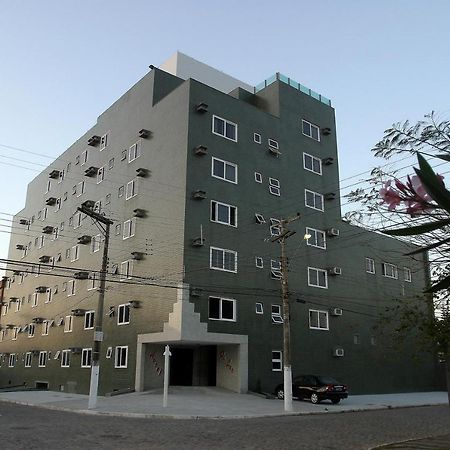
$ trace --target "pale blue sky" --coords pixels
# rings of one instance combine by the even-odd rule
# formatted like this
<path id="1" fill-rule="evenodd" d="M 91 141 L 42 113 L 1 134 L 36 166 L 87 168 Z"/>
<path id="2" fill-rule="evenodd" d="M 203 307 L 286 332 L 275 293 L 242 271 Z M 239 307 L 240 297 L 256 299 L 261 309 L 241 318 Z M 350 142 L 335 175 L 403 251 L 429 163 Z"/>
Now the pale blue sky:
<path id="1" fill-rule="evenodd" d="M 375 164 L 368 151 L 392 122 L 408 118 L 416 120 L 433 109 L 448 117 L 450 106 L 450 26 L 450 2 L 442 0 L 313 1 L 199 1 L 85 0 L 81 1 L 47 0 L 10 1 L 0 0 L 0 160 L 2 199 L 0 219 L 11 219 L 3 213 L 16 213 L 24 204 L 27 184 L 38 172 L 17 167 L 12 164 L 42 169 L 38 164 L 49 164 L 50 159 L 8 149 L 5 145 L 55 157 L 94 124 L 98 115 L 147 72 L 149 63 L 158 66 L 177 50 L 185 53 L 253 85 L 279 71 L 330 98 L 336 108 L 341 178 L 346 178 L 370 168 Z M 0 257 L 7 257 L 8 234 L 0 232 Z M 4 157 L 23 159 L 35 163 L 29 164 Z M 8 221 L 0 220 L 0 225 L 7 225 Z"/>

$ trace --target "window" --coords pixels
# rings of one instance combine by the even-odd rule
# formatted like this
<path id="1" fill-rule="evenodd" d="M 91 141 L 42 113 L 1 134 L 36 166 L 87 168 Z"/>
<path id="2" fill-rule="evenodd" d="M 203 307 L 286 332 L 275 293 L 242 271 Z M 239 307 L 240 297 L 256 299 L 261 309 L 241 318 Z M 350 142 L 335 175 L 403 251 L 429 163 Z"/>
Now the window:
<path id="1" fill-rule="evenodd" d="M 358 334 L 354 334 L 353 337 L 353 342 L 355 345 L 359 345 L 361 342 L 360 335 Z"/>
<path id="2" fill-rule="evenodd" d="M 397 266 L 389 263 L 382 263 L 382 275 L 386 277 L 391 278 L 397 279 L 398 277 L 398 275 Z"/>
<path id="3" fill-rule="evenodd" d="M 105 198 L 105 205 L 109 205 L 111 202 L 111 195 L 110 193 L 106 195 Z"/>
<path id="4" fill-rule="evenodd" d="M 280 324 L 283 323 L 283 318 L 281 312 L 281 306 L 278 304 L 272 304 L 271 307 L 271 313 L 272 323 Z"/>
<path id="5" fill-rule="evenodd" d="M 268 146 L 270 147 L 278 150 L 279 148 L 279 146 L 278 141 L 269 138 L 268 141 Z"/>
<path id="6" fill-rule="evenodd" d="M 65 317 L 64 326 L 64 333 L 68 333 L 73 331 L 73 317 L 72 315 L 68 315 Z"/>
<path id="7" fill-rule="evenodd" d="M 306 153 L 303 153 L 303 157 L 304 169 L 320 175 L 322 175 L 322 163 L 321 159 L 318 158 L 313 156 Z"/>
<path id="8" fill-rule="evenodd" d="M 115 235 L 120 235 L 121 233 L 121 227 L 122 227 L 121 223 L 117 224 L 115 226 Z"/>
<path id="9" fill-rule="evenodd" d="M 82 348 L 81 361 L 81 368 L 89 368 L 91 367 L 92 355 L 92 348 L 84 348 L 83 350 Z"/>
<path id="10" fill-rule="evenodd" d="M 36 291 L 34 294 L 33 292 L 32 302 L 31 307 L 36 307 L 38 305 L 38 301 L 39 295 Z"/>
<path id="11" fill-rule="evenodd" d="M 135 234 L 136 223 L 136 219 L 134 218 L 132 219 L 126 220 L 123 225 L 123 238 L 124 240 L 134 236 Z"/>
<path id="12" fill-rule="evenodd" d="M 212 157 L 212 176 L 232 183 L 237 184 L 237 165 L 214 157 Z"/>
<path id="13" fill-rule="evenodd" d="M 91 243 L 91 252 L 94 253 L 100 250 L 100 246 L 101 244 L 102 238 L 101 234 L 96 234 L 98 235 L 92 236 Z"/>
<path id="14" fill-rule="evenodd" d="M 64 180 L 64 176 L 65 174 L 64 170 L 63 170 L 59 172 L 58 183 L 60 183 Z"/>
<path id="15" fill-rule="evenodd" d="M 82 222 L 82 216 L 80 212 L 78 212 L 74 214 L 72 221 L 74 229 L 75 229 L 81 226 Z"/>
<path id="16" fill-rule="evenodd" d="M 282 363 L 282 352 L 278 350 L 273 350 L 272 353 L 272 371 L 282 371 L 283 364 Z"/>
<path id="17" fill-rule="evenodd" d="M 121 263 L 120 278 L 121 280 L 130 279 L 132 278 L 133 261 L 132 260 L 128 260 Z"/>
<path id="18" fill-rule="evenodd" d="M 71 296 L 75 295 L 76 290 L 75 289 L 75 280 L 69 280 L 67 283 L 67 296 Z"/>
<path id="19" fill-rule="evenodd" d="M 209 319 L 211 320 L 232 321 L 236 321 L 236 302 L 234 299 L 215 297 L 209 297 L 209 303 L 208 301 L 209 309 Z"/>
<path id="20" fill-rule="evenodd" d="M 103 135 L 100 140 L 100 145 L 99 150 L 101 151 L 105 149 L 108 143 L 108 135 L 107 133 Z"/>
<path id="21" fill-rule="evenodd" d="M 80 155 L 78 155 L 76 156 L 75 165 L 79 165 L 80 163 Z"/>
<path id="22" fill-rule="evenodd" d="M 98 288 L 99 286 L 99 280 L 98 275 L 94 272 L 92 273 L 90 273 L 88 277 L 88 285 L 87 290 L 93 290 Z"/>
<path id="23" fill-rule="evenodd" d="M 262 178 L 262 174 L 258 172 L 255 172 L 254 174 L 255 182 L 260 183 L 262 183 L 263 179 Z"/>
<path id="24" fill-rule="evenodd" d="M 52 322 L 53 321 L 47 320 L 43 322 L 42 335 L 45 336 L 49 335 L 49 332 Z"/>
<path id="25" fill-rule="evenodd" d="M 51 188 L 51 180 L 48 180 L 47 183 L 46 188 L 46 190 L 45 194 L 46 193 L 50 192 Z"/>
<path id="26" fill-rule="evenodd" d="M 237 142 L 237 124 L 234 123 L 222 118 L 213 115 L 212 122 L 212 132 L 217 135 L 221 136 L 227 139 Z"/>
<path id="27" fill-rule="evenodd" d="M 39 354 L 38 367 L 46 367 L 46 365 L 48 357 L 48 353 L 45 351 L 40 351 Z"/>
<path id="28" fill-rule="evenodd" d="M 323 195 L 317 193 L 309 190 L 305 188 L 305 204 L 306 206 L 320 211 L 324 211 Z"/>
<path id="29" fill-rule="evenodd" d="M 258 144 L 261 144 L 261 135 L 258 133 L 254 133 L 254 142 Z"/>
<path id="30" fill-rule="evenodd" d="M 137 179 L 136 179 L 129 181 L 126 186 L 126 200 L 128 200 L 132 198 L 137 195 L 138 189 L 137 183 Z"/>
<path id="31" fill-rule="evenodd" d="M 16 359 L 16 355 L 13 353 L 9 355 L 8 367 L 12 368 L 13 367 L 15 366 Z"/>
<path id="32" fill-rule="evenodd" d="M 282 276 L 281 266 L 281 262 L 280 261 L 271 259 L 271 278 L 280 280 Z"/>
<path id="33" fill-rule="evenodd" d="M 76 245 L 72 247 L 71 252 L 71 261 L 73 262 L 79 259 L 79 245 Z"/>
<path id="34" fill-rule="evenodd" d="M 81 165 L 84 165 L 88 160 L 88 150 L 85 150 L 81 155 Z"/>
<path id="35" fill-rule="evenodd" d="M 210 268 L 212 269 L 225 271 L 237 273 L 237 252 L 230 250 L 223 249 L 214 247 L 210 247 Z"/>
<path id="36" fill-rule="evenodd" d="M 104 179 L 105 173 L 105 167 L 103 166 L 98 169 L 97 176 L 97 184 L 101 183 Z"/>
<path id="37" fill-rule="evenodd" d="M 124 186 L 120 186 L 118 189 L 118 198 L 119 198 L 123 197 L 124 193 Z"/>
<path id="38" fill-rule="evenodd" d="M 141 155 L 141 143 L 142 142 L 138 141 L 130 147 L 128 153 L 128 161 L 129 163 L 133 161 Z"/>
<path id="39" fill-rule="evenodd" d="M 307 245 L 323 249 L 326 249 L 326 235 L 324 231 L 319 230 L 307 227 L 306 230 L 306 234 L 312 236 L 306 240 Z"/>
<path id="40" fill-rule="evenodd" d="M 80 197 L 84 192 L 84 190 L 85 184 L 83 180 L 76 185 L 76 193 L 77 197 Z"/>
<path id="41" fill-rule="evenodd" d="M 274 218 L 270 218 L 270 224 L 271 222 L 270 228 L 270 232 L 271 236 L 279 236 L 281 233 L 281 224 L 280 220 Z"/>
<path id="42" fill-rule="evenodd" d="M 255 257 L 255 264 L 257 268 L 262 268 L 264 267 L 263 258 L 261 257 Z"/>
<path id="43" fill-rule="evenodd" d="M 255 217 L 256 223 L 261 224 L 266 223 L 265 219 L 263 215 L 259 213 L 255 213 Z"/>
<path id="44" fill-rule="evenodd" d="M 16 307 L 15 312 L 19 312 L 21 309 L 21 307 L 24 302 L 25 298 L 23 297 L 19 299 L 18 299 L 16 303 Z"/>
<path id="45" fill-rule="evenodd" d="M 129 324 L 130 322 L 130 305 L 128 304 L 122 304 L 118 306 L 118 310 L 117 323 L 118 325 Z"/>
<path id="46" fill-rule="evenodd" d="M 312 329 L 329 330 L 328 313 L 327 311 L 314 310 L 310 309 L 309 312 L 309 328 Z"/>
<path id="47" fill-rule="evenodd" d="M 0 331 L 0 342 L 5 340 L 7 334 L 7 330 L 5 329 L 1 330 Z"/>
<path id="48" fill-rule="evenodd" d="M 25 362 L 24 366 L 27 368 L 32 367 L 32 353 L 30 352 L 26 352 L 25 357 Z"/>
<path id="49" fill-rule="evenodd" d="M 404 274 L 404 281 L 408 282 L 412 282 L 412 278 L 411 269 L 405 267 L 403 268 Z"/>
<path id="50" fill-rule="evenodd" d="M 108 347 L 106 353 L 106 359 L 110 359 L 112 356 L 112 349 L 113 351 L 112 347 Z"/>
<path id="51" fill-rule="evenodd" d="M 263 305 L 264 304 L 260 302 L 256 302 L 255 305 L 255 312 L 256 314 L 260 314 L 260 315 L 264 313 Z"/>
<path id="52" fill-rule="evenodd" d="M 12 340 L 17 340 L 19 328 L 18 327 L 14 327 L 13 330 L 12 336 Z"/>
<path id="53" fill-rule="evenodd" d="M 46 293 L 47 294 L 46 298 L 45 303 L 50 303 L 52 301 L 53 293 L 52 288 L 47 288 Z"/>
<path id="54" fill-rule="evenodd" d="M 84 322 L 84 329 L 86 330 L 95 328 L 94 327 L 95 311 L 87 311 L 86 313 L 85 311 Z"/>
<path id="55" fill-rule="evenodd" d="M 114 162 L 115 162 L 114 158 L 111 158 L 109 161 L 108 166 L 109 170 L 113 169 L 114 167 Z"/>
<path id="56" fill-rule="evenodd" d="M 365 262 L 366 272 L 371 274 L 375 274 L 375 261 L 371 258 L 365 258 Z"/>
<path id="57" fill-rule="evenodd" d="M 237 208 L 234 206 L 212 200 L 211 203 L 211 214 L 210 218 L 212 222 L 228 225 L 236 227 L 237 225 Z"/>
<path id="58" fill-rule="evenodd" d="M 323 288 L 327 289 L 327 274 L 326 270 L 310 267 L 308 267 L 308 285 L 311 286 L 316 287 Z"/>
<path id="59" fill-rule="evenodd" d="M 70 350 L 65 349 L 67 350 L 62 350 L 61 355 L 61 367 L 70 367 Z"/>
<path id="60" fill-rule="evenodd" d="M 115 368 L 127 368 L 128 350 L 128 346 L 116 346 L 115 349 Z"/>
<path id="61" fill-rule="evenodd" d="M 317 141 L 320 141 L 320 138 L 319 127 L 307 121 L 302 119 L 302 134 L 311 138 Z"/>
<path id="62" fill-rule="evenodd" d="M 272 195 L 279 196 L 280 196 L 280 183 L 278 179 L 273 178 L 269 178 L 269 191 Z"/>

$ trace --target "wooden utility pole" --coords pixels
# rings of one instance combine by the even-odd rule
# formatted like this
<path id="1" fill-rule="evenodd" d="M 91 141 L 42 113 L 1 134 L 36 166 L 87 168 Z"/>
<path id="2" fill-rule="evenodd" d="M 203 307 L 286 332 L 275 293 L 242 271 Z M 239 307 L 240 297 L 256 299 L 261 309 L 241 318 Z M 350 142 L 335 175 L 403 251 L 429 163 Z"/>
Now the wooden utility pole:
<path id="1" fill-rule="evenodd" d="M 98 304 L 95 316 L 95 320 L 94 339 L 91 362 L 91 372 L 90 387 L 88 405 L 88 409 L 94 409 L 97 404 L 100 364 L 100 357 L 101 343 L 103 340 L 103 331 L 102 327 L 103 323 L 105 289 L 108 257 L 108 253 L 110 233 L 110 226 L 113 222 L 95 211 L 84 204 L 80 207 L 76 209 L 92 218 L 99 223 L 104 235 L 104 244 L 101 269 L 100 274 L 100 282 Z"/>
<path id="2" fill-rule="evenodd" d="M 284 385 L 284 409 L 287 413 L 293 411 L 292 390 L 292 372 L 291 365 L 290 342 L 290 310 L 288 284 L 288 274 L 286 250 L 285 245 L 287 239 L 297 232 L 289 230 L 285 227 L 300 218 L 299 213 L 297 215 L 291 218 L 281 220 L 279 226 L 280 234 L 272 239 L 272 242 L 279 242 L 281 249 L 280 261 L 281 265 L 281 291 L 283 315 L 283 363 Z"/>

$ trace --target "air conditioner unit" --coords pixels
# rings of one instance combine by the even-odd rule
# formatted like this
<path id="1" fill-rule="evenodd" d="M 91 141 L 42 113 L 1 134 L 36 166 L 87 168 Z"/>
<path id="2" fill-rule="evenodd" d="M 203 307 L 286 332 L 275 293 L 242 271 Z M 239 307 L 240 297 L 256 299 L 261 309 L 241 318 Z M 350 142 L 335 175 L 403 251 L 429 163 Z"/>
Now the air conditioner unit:
<path id="1" fill-rule="evenodd" d="M 338 357 L 343 357 L 344 355 L 344 349 L 339 347 L 338 347 L 334 349 L 333 350 L 333 356 Z"/>
<path id="2" fill-rule="evenodd" d="M 327 200 L 334 200 L 336 198 L 336 194 L 333 192 L 329 192 L 325 194 L 324 195 L 324 199 Z"/>
<path id="3" fill-rule="evenodd" d="M 77 317 L 81 316 L 85 316 L 84 315 L 86 311 L 83 309 L 75 308 L 77 309 L 72 309 L 71 311 L 72 315 Z"/>
<path id="4" fill-rule="evenodd" d="M 207 112 L 208 110 L 208 104 L 204 103 L 206 102 L 202 102 L 196 105 L 196 110 L 198 113 L 202 113 L 202 114 Z"/>
<path id="5" fill-rule="evenodd" d="M 269 146 L 268 149 L 269 153 L 271 153 L 273 155 L 279 157 L 277 156 L 281 155 L 281 153 L 277 148 Z"/>
<path id="6" fill-rule="evenodd" d="M 49 262 L 51 257 L 46 255 L 42 255 L 44 256 L 39 257 L 39 262 L 43 263 L 47 263 Z"/>
<path id="7" fill-rule="evenodd" d="M 132 308 L 140 308 L 141 306 L 141 302 L 138 300 L 131 300 L 130 299 L 129 304 Z"/>
<path id="8" fill-rule="evenodd" d="M 133 210 L 134 217 L 142 218 L 146 217 L 146 210 L 137 208 Z"/>
<path id="9" fill-rule="evenodd" d="M 15 324 L 7 324 L 6 327 L 8 329 L 13 329 L 15 326 Z"/>
<path id="10" fill-rule="evenodd" d="M 331 157 L 327 157 L 322 159 L 322 163 L 325 165 L 330 165 L 334 163 L 334 158 Z"/>
<path id="11" fill-rule="evenodd" d="M 96 146 L 100 143 L 101 139 L 100 136 L 96 135 L 93 135 L 92 137 L 88 139 L 87 144 L 90 146 Z"/>
<path id="12" fill-rule="evenodd" d="M 95 205 L 95 202 L 92 200 L 86 200 L 80 205 L 83 207 L 89 209 L 93 209 Z"/>
<path id="13" fill-rule="evenodd" d="M 10 297 L 10 303 L 14 303 L 18 301 L 20 299 L 17 297 Z"/>
<path id="14" fill-rule="evenodd" d="M 338 236 L 340 235 L 340 230 L 336 228 L 331 228 L 327 230 L 327 235 L 331 237 Z"/>
<path id="15" fill-rule="evenodd" d="M 142 138 L 146 139 L 150 137 L 152 133 L 150 130 L 145 129 L 141 129 L 138 133 L 140 138 Z"/>
<path id="16" fill-rule="evenodd" d="M 29 221 L 25 219 L 20 219 L 19 222 L 19 224 L 24 225 L 29 225 Z"/>
<path id="17" fill-rule="evenodd" d="M 144 178 L 148 177 L 150 172 L 149 169 L 143 168 L 139 168 L 135 170 L 137 171 L 136 172 L 138 177 L 142 177 Z"/>
<path id="18" fill-rule="evenodd" d="M 327 127 L 323 128 L 322 127 L 322 131 L 321 129 L 323 135 L 330 135 L 331 133 L 331 128 Z"/>
<path id="19" fill-rule="evenodd" d="M 89 244 L 91 242 L 92 238 L 92 237 L 88 235 L 84 235 L 77 238 L 79 244 Z"/>
<path id="20" fill-rule="evenodd" d="M 32 319 L 32 322 L 36 324 L 39 324 L 44 322 L 44 319 L 40 317 L 36 317 Z"/>
<path id="21" fill-rule="evenodd" d="M 330 314 L 333 316 L 342 316 L 343 312 L 344 311 L 340 308 L 333 308 L 330 310 Z"/>
<path id="22" fill-rule="evenodd" d="M 89 273 L 86 271 L 79 271 L 74 273 L 74 278 L 77 279 L 81 280 L 88 279 L 89 277 Z"/>
<path id="23" fill-rule="evenodd" d="M 196 190 L 198 191 L 194 191 L 192 195 L 194 199 L 203 200 L 201 199 L 206 199 L 207 197 L 206 191 L 200 190 Z"/>
<path id="24" fill-rule="evenodd" d="M 16 247 L 17 250 L 25 250 L 26 246 L 22 244 L 17 244 Z"/>
<path id="25" fill-rule="evenodd" d="M 204 241 L 206 240 L 200 237 L 196 237 L 191 241 L 191 245 L 195 247 L 199 247 L 204 245 Z"/>
<path id="26" fill-rule="evenodd" d="M 31 350 L 32 355 L 34 356 L 38 356 L 40 354 L 40 350 L 39 350 L 33 349 L 35 350 Z"/>
<path id="27" fill-rule="evenodd" d="M 35 288 L 35 292 L 38 293 L 43 293 L 47 292 L 48 287 L 44 286 L 39 286 Z"/>
<path id="28" fill-rule="evenodd" d="M 69 351 L 70 349 L 71 353 L 76 354 L 81 354 L 82 350 L 82 348 L 80 347 L 69 347 Z"/>
<path id="29" fill-rule="evenodd" d="M 60 176 L 60 171 L 58 170 L 52 170 L 49 174 L 49 178 L 56 179 L 58 179 Z"/>
<path id="30" fill-rule="evenodd" d="M 45 203 L 47 203 L 45 204 L 51 206 L 55 204 L 57 199 L 55 197 L 51 197 L 47 199 L 46 199 Z"/>
<path id="31" fill-rule="evenodd" d="M 207 151 L 207 146 L 203 145 L 199 145 L 194 148 L 194 153 L 199 156 L 201 156 L 206 155 Z"/>
<path id="32" fill-rule="evenodd" d="M 52 234 L 54 230 L 54 227 L 50 226 L 47 226 L 43 227 L 43 233 L 48 234 Z"/>
<path id="33" fill-rule="evenodd" d="M 342 269 L 339 267 L 333 267 L 328 269 L 328 274 L 331 275 L 341 275 L 342 273 Z"/>
<path id="34" fill-rule="evenodd" d="M 143 260 L 144 258 L 145 253 L 144 252 L 140 252 L 136 251 L 135 252 L 131 252 L 132 259 L 135 260 Z"/>
<path id="35" fill-rule="evenodd" d="M 91 166 L 85 170 L 84 175 L 88 177 L 92 177 L 96 176 L 98 172 L 98 168 L 93 166 Z"/>

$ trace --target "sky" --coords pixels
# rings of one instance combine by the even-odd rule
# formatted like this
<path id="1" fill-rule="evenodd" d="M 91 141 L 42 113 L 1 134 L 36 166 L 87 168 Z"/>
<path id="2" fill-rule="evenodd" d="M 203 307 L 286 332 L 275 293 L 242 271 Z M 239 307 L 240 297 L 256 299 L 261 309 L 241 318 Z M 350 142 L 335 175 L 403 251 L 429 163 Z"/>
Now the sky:
<path id="1" fill-rule="evenodd" d="M 95 123 L 98 116 L 147 72 L 150 64 L 158 66 L 178 50 L 254 86 L 278 71 L 331 99 L 336 112 L 340 173 L 344 186 L 364 178 L 354 176 L 384 162 L 372 158 L 370 150 L 392 123 L 408 119 L 416 122 L 433 109 L 448 119 L 450 108 L 450 29 L 448 23 L 450 4 L 447 0 L 307 1 L 259 1 L 173 0 L 164 2 L 149 0 L 81 0 L 77 1 L 55 0 L 0 0 L 0 186 L 3 193 L 0 209 L 0 258 L 7 258 L 11 215 L 24 207 L 27 183 Z"/>

